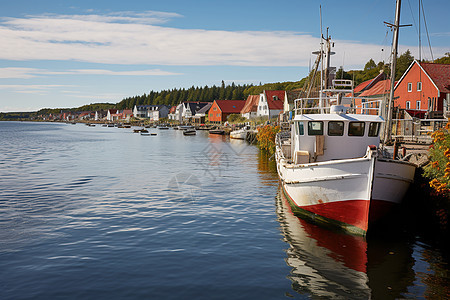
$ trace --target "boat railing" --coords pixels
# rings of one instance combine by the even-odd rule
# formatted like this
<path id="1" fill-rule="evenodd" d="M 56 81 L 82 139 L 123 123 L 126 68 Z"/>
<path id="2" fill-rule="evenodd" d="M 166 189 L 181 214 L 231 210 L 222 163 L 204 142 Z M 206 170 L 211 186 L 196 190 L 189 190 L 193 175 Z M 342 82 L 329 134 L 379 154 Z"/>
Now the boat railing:
<path id="1" fill-rule="evenodd" d="M 382 99 L 378 99 L 361 97 L 354 97 L 353 102 L 354 104 L 352 108 L 351 107 L 351 112 L 356 114 L 375 115 L 382 115 L 383 101 Z"/>
<path id="2" fill-rule="evenodd" d="M 382 115 L 383 99 L 379 99 L 362 97 L 355 97 L 345 96 L 341 95 L 325 96 L 322 98 L 303 98 L 294 100 L 294 111 L 295 115 L 325 113 L 329 113 L 331 105 L 341 105 L 347 107 L 347 112 L 350 113 L 372 115 Z"/>
<path id="3" fill-rule="evenodd" d="M 324 110 L 329 112 L 330 107 L 331 106 L 326 104 L 321 107 L 320 105 L 320 101 L 324 102 L 325 98 L 302 98 L 298 99 L 295 99 L 294 102 L 295 106 L 294 109 L 294 113 L 297 115 L 306 114 L 310 113 L 311 114 L 321 113 L 325 111 Z"/>
<path id="4" fill-rule="evenodd" d="M 276 136 L 276 140 L 275 140 L 279 154 L 283 156 L 286 160 L 291 158 L 291 144 L 290 140 L 291 138 L 290 131 L 280 131 Z"/>

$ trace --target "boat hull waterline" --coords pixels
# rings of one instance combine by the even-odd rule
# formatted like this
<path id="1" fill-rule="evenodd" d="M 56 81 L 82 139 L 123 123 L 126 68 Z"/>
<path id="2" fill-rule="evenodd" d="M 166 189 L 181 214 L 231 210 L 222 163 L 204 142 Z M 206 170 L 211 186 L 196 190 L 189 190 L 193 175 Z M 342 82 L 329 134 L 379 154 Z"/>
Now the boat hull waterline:
<path id="1" fill-rule="evenodd" d="M 312 218 L 317 222 L 339 227 L 352 234 L 365 235 L 371 223 L 375 222 L 395 205 L 400 203 L 414 177 L 415 167 L 408 163 L 390 160 L 378 159 L 375 151 L 369 149 L 365 157 L 359 158 L 347 159 L 300 165 L 293 165 L 287 162 L 277 154 L 277 166 L 282 185 L 283 191 L 286 196 L 295 207 L 305 213 L 310 213 Z"/>

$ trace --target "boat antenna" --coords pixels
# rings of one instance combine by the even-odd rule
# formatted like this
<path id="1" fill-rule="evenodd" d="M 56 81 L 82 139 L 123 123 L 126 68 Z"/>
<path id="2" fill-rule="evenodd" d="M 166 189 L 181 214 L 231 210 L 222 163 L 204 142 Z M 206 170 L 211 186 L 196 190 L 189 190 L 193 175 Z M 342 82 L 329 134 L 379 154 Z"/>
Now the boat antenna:
<path id="1" fill-rule="evenodd" d="M 320 58 L 321 64 L 320 79 L 319 98 L 319 108 L 321 113 L 323 113 L 322 97 L 323 85 L 323 51 L 324 53 L 323 46 L 323 40 L 322 21 L 322 14 L 321 5 L 319 6 L 320 10 Z"/>
<path id="2" fill-rule="evenodd" d="M 401 0 L 397 0 L 396 2 L 395 25 L 387 22 L 383 22 L 393 29 L 393 37 L 392 50 L 391 73 L 391 83 L 389 99 L 388 106 L 388 111 L 384 141 L 385 146 L 391 139 L 392 117 L 393 104 L 394 100 L 394 92 L 396 72 L 396 64 L 398 43 L 398 39 L 399 31 L 400 27 L 411 26 L 411 24 L 407 25 L 400 25 L 400 16 Z"/>

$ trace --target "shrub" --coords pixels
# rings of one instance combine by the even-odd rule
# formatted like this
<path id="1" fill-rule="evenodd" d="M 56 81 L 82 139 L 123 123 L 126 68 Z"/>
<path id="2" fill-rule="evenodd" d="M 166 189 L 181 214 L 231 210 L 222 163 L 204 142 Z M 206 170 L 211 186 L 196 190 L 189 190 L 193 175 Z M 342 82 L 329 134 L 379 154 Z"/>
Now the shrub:
<path id="1" fill-rule="evenodd" d="M 278 132 L 279 132 L 280 128 L 279 126 L 275 126 L 267 125 L 262 127 L 261 126 L 258 130 L 257 137 L 258 144 L 260 148 L 261 149 L 265 150 L 271 154 L 271 155 L 275 153 L 275 137 Z"/>
<path id="2" fill-rule="evenodd" d="M 450 126 L 449 122 L 445 127 L 432 133 L 433 144 L 430 146 L 429 153 L 430 163 L 424 167 L 424 175 L 430 179 L 430 185 L 437 194 L 449 196 L 450 194 L 450 131 L 449 133 Z"/>

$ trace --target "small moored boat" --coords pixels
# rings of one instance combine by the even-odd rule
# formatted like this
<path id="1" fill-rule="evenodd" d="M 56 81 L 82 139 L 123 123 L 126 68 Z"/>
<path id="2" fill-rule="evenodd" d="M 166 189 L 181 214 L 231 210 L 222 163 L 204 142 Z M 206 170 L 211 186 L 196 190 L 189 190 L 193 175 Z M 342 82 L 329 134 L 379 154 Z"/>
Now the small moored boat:
<path id="1" fill-rule="evenodd" d="M 183 135 L 188 136 L 196 135 L 196 130 L 194 129 L 188 129 L 183 131 Z"/>

